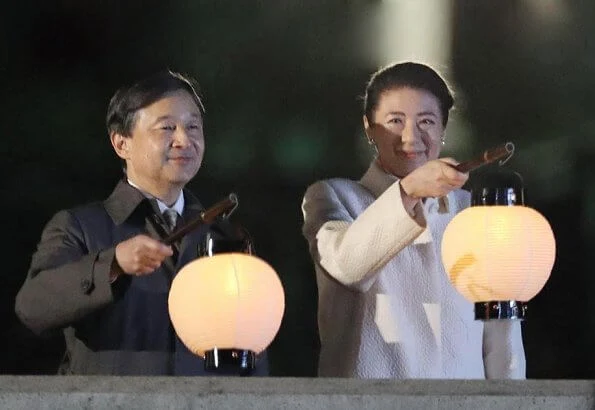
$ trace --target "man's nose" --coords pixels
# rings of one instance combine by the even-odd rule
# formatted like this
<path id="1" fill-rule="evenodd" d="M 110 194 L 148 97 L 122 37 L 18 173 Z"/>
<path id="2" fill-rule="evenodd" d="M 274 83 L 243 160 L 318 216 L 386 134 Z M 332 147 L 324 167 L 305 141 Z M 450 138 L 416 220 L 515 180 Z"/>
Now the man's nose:
<path id="1" fill-rule="evenodd" d="M 173 146 L 178 147 L 183 147 L 181 148 L 187 147 L 190 143 L 190 139 L 187 132 L 184 127 L 179 126 L 176 129 L 173 140 Z"/>

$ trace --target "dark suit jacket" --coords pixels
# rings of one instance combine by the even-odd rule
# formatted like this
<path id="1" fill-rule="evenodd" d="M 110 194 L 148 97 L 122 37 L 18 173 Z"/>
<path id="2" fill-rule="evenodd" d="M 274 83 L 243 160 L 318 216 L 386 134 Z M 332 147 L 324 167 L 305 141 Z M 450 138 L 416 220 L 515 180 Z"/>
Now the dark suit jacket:
<path id="1" fill-rule="evenodd" d="M 107 200 L 59 212 L 46 225 L 25 282 L 17 295 L 15 311 L 24 324 L 38 334 L 64 329 L 67 349 L 61 373 L 72 374 L 157 375 L 196 375 L 205 373 L 202 359 L 189 352 L 176 336 L 169 318 L 167 301 L 169 289 L 176 272 L 184 265 L 197 257 L 198 245 L 209 228 L 205 225 L 189 234 L 177 244 L 174 257 L 167 259 L 157 271 L 145 276 L 122 275 L 112 284 L 108 279 L 114 258 L 115 246 L 120 242 L 142 233 L 160 239 L 168 234 L 167 226 L 153 203 L 140 192 L 122 180 Z M 193 195 L 184 189 L 185 200 L 184 221 L 196 217 L 203 208 Z M 257 364 L 257 375 L 264 375 L 269 371 L 265 358 L 261 356 Z"/>

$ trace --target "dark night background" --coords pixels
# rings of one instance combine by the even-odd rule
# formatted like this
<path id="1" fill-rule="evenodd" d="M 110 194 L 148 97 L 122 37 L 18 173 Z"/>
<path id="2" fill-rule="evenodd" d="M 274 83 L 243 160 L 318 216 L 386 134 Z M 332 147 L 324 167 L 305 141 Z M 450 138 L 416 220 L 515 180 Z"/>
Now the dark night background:
<path id="1" fill-rule="evenodd" d="M 107 197 L 122 174 L 105 132 L 104 118 L 109 98 L 119 86 L 166 67 L 189 74 L 199 81 L 207 108 L 205 162 L 189 188 L 208 206 L 232 191 L 239 195 L 240 207 L 235 217 L 254 235 L 258 254 L 277 269 L 286 290 L 286 312 L 281 330 L 270 349 L 271 369 L 275 376 L 314 376 L 318 343 L 315 324 L 316 292 L 313 268 L 301 232 L 301 199 L 307 185 L 318 179 L 334 176 L 360 178 L 372 156 L 361 131 L 361 95 L 370 72 L 395 59 L 432 58 L 424 40 L 440 39 L 438 67 L 456 91 L 457 110 L 448 129 L 445 153 L 462 161 L 491 146 L 513 140 L 518 150 L 507 166 L 523 174 L 529 203 L 550 221 L 557 240 L 557 258 L 552 275 L 542 292 L 530 304 L 530 316 L 524 327 L 529 378 L 595 378 L 595 306 L 590 296 L 595 288 L 590 257 L 595 249 L 595 169 L 591 163 L 595 155 L 595 8 L 590 0 L 458 1 L 420 1 L 411 15 L 413 0 L 230 1 L 60 1 L 14 2 L 4 6 L 0 18 L 1 159 L 0 163 L 4 264 L 0 281 L 2 322 L 0 369 L 5 374 L 54 374 L 63 348 L 61 338 L 43 340 L 32 336 L 18 321 L 13 312 L 14 297 L 23 280 L 43 226 L 56 210 Z M 439 38 L 431 29 L 441 21 L 448 21 L 448 37 Z M 394 30 L 381 31 L 381 20 Z"/>

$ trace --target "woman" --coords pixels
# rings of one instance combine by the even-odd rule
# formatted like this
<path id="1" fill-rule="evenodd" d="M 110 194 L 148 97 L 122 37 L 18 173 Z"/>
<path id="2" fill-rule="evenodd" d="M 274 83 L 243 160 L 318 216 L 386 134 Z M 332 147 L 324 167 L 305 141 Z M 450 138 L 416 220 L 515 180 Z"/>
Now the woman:
<path id="1" fill-rule="evenodd" d="M 385 67 L 372 76 L 366 88 L 363 122 L 368 141 L 376 149 L 376 156 L 361 180 L 333 179 L 317 182 L 308 188 L 303 201 L 304 222 L 303 233 L 308 241 L 316 270 L 319 295 L 319 326 L 321 341 L 319 375 L 333 377 L 388 378 L 525 378 L 525 359 L 519 322 L 480 322 L 473 319 L 473 305 L 458 294 L 449 282 L 440 258 L 440 244 L 445 227 L 458 211 L 469 205 L 469 194 L 461 188 L 469 176 L 454 169 L 455 159 L 439 157 L 453 97 L 443 79 L 427 65 L 409 62 Z"/>

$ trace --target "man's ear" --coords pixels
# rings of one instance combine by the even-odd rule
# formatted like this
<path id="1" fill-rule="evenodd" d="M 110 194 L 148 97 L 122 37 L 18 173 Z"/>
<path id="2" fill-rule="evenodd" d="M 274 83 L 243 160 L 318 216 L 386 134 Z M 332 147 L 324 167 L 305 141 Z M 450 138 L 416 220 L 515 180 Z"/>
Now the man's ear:
<path id="1" fill-rule="evenodd" d="M 130 137 L 126 137 L 119 133 L 114 132 L 110 134 L 110 140 L 115 152 L 120 158 L 125 160 L 129 158 L 130 141 Z"/>

